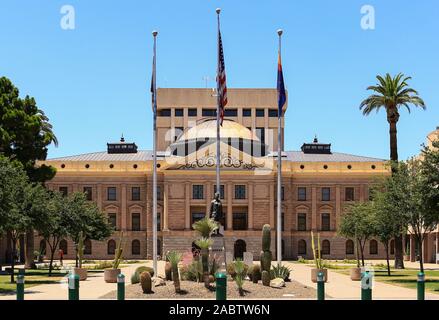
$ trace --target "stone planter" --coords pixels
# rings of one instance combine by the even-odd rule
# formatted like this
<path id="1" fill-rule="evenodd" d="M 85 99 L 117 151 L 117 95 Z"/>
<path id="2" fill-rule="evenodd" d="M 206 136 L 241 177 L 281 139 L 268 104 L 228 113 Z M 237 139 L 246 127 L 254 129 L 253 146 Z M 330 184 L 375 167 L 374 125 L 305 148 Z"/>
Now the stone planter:
<path id="1" fill-rule="evenodd" d="M 319 272 L 322 272 L 324 276 L 324 282 L 327 282 L 328 278 L 327 269 L 320 269 L 315 268 L 311 269 L 311 279 L 313 283 L 317 283 L 317 276 Z"/>
<path id="2" fill-rule="evenodd" d="M 104 272 L 104 278 L 105 282 L 110 283 L 116 283 L 117 281 L 117 276 L 120 274 L 121 270 L 122 269 L 105 269 Z"/>
<path id="3" fill-rule="evenodd" d="M 350 277 L 352 281 L 360 281 L 361 279 L 361 268 L 355 267 L 357 268 L 351 268 L 350 271 Z"/>
<path id="4" fill-rule="evenodd" d="M 78 280 L 83 281 L 87 279 L 87 269 L 83 268 L 76 268 L 76 267 L 72 270 L 75 272 L 73 273 L 78 275 L 80 279 Z"/>

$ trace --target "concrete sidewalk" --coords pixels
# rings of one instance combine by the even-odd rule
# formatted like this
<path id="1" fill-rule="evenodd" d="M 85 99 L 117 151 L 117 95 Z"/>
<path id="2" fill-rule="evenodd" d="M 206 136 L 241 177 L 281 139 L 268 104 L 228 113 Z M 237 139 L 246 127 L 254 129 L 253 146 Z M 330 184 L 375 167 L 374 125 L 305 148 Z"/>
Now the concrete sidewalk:
<path id="1" fill-rule="evenodd" d="M 328 299 L 359 300 L 361 297 L 361 281 L 352 281 L 349 276 L 330 270 L 328 270 L 328 281 L 325 285 L 325 293 L 331 297 Z M 406 288 L 377 281 L 373 281 L 373 299 L 390 300 L 416 300 L 417 297 L 417 293 L 415 289 Z M 317 288 L 317 285 L 311 281 L 311 267 L 301 263 L 282 262 L 292 269 L 292 279 L 310 287 Z M 439 295 L 428 293 L 426 293 L 426 300 L 439 300 Z"/>

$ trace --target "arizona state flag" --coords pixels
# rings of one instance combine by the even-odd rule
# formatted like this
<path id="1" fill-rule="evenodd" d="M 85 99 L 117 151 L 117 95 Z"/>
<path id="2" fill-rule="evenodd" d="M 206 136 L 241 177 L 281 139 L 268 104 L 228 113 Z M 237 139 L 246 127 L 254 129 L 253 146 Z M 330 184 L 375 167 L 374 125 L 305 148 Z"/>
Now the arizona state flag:
<path id="1" fill-rule="evenodd" d="M 286 99 L 286 95 L 284 83 L 284 82 L 281 59 L 281 54 L 279 50 L 278 61 L 278 69 L 277 82 L 278 102 L 278 117 L 282 117 L 283 109 L 284 104 L 285 106 Z"/>

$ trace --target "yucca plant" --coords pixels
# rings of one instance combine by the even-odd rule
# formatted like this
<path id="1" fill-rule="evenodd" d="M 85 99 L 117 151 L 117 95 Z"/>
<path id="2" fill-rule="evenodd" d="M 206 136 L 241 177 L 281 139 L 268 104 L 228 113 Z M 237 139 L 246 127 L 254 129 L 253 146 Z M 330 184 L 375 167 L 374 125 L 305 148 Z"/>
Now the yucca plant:
<path id="1" fill-rule="evenodd" d="M 205 238 L 209 238 L 212 234 L 215 231 L 219 228 L 218 223 L 214 221 L 216 220 L 210 218 L 206 216 L 206 217 L 194 223 L 192 226 L 195 231 L 199 233 L 200 237 Z"/>
<path id="2" fill-rule="evenodd" d="M 313 232 L 311 230 L 311 238 L 312 244 L 311 242 L 314 259 L 314 262 L 316 266 L 317 269 L 322 269 L 323 267 L 323 263 L 321 257 L 320 237 L 320 236 L 321 235 L 317 234 L 317 253 L 316 251 L 316 247 L 315 243 L 314 236 Z"/>
<path id="3" fill-rule="evenodd" d="M 115 257 L 113 261 L 112 268 L 117 270 L 123 258 L 122 253 L 123 255 L 123 232 L 121 232 L 119 242 L 115 252 Z"/>
<path id="4" fill-rule="evenodd" d="M 172 269 L 172 278 L 174 283 L 175 291 L 176 293 L 180 293 L 181 289 L 180 287 L 180 283 L 178 265 L 180 261 L 182 258 L 182 253 L 180 253 L 176 251 L 172 251 L 168 252 L 167 257 L 167 258 L 170 263 L 171 263 Z"/>
<path id="5" fill-rule="evenodd" d="M 243 296 L 244 294 L 243 288 L 244 280 L 246 276 L 246 270 L 244 262 L 240 259 L 239 258 L 235 260 L 233 264 L 235 273 L 236 273 L 234 280 L 237 285 L 240 296 Z"/>
<path id="6" fill-rule="evenodd" d="M 212 240 L 208 238 L 203 237 L 195 241 L 195 244 L 200 248 L 201 252 L 203 276 L 204 282 L 206 287 L 210 286 L 209 285 L 209 260 L 208 262 L 209 256 L 209 249 L 213 242 Z"/>

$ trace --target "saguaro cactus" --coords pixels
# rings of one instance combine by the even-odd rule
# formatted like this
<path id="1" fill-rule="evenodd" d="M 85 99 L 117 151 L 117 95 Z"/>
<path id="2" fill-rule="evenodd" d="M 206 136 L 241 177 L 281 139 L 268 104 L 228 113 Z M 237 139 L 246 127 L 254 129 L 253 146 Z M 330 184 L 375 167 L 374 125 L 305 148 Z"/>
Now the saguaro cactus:
<path id="1" fill-rule="evenodd" d="M 262 271 L 266 271 L 269 272 L 271 268 L 272 254 L 270 250 L 271 240 L 271 229 L 270 225 L 266 224 L 263 226 L 262 233 L 262 250 L 260 255 L 261 269 Z"/>

